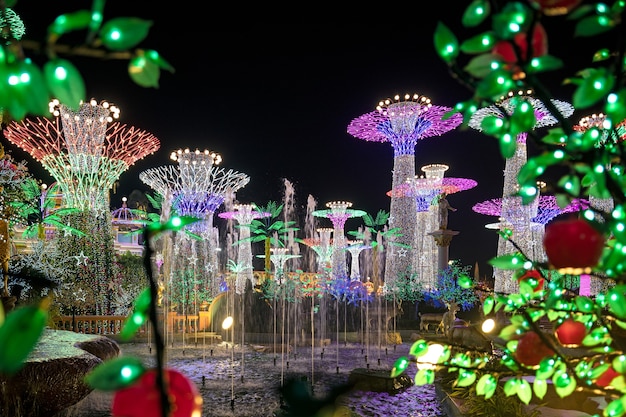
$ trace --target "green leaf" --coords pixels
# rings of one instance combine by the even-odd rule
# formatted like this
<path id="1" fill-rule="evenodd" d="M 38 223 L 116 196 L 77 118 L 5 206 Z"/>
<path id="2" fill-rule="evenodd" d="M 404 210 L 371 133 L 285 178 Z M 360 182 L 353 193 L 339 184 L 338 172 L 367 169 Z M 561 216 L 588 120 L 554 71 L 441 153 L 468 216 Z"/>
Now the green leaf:
<path id="1" fill-rule="evenodd" d="M 149 313 L 149 308 L 152 301 L 150 290 L 149 288 L 145 288 L 136 299 L 134 305 L 133 312 L 126 320 L 120 334 L 120 339 L 126 341 L 131 339 L 140 328 L 144 324 L 147 322 Z"/>
<path id="2" fill-rule="evenodd" d="M 476 385 L 476 391 L 477 395 L 483 395 L 486 401 L 495 394 L 497 386 L 497 379 L 493 375 L 489 374 L 484 374 L 478 381 Z"/>
<path id="3" fill-rule="evenodd" d="M 79 71 L 70 61 L 57 57 L 45 63 L 43 70 L 45 79 L 48 87 L 52 95 L 65 105 L 73 110 L 77 110 L 81 102 L 86 100 L 86 89 L 84 81 Z"/>
<path id="4" fill-rule="evenodd" d="M 619 355 L 613 359 L 612 364 L 613 368 L 618 372 L 622 374 L 626 373 L 626 356 L 622 355 Z"/>
<path id="5" fill-rule="evenodd" d="M 477 26 L 483 22 L 490 14 L 491 10 L 491 6 L 489 1 L 483 0 L 473 0 L 467 7 L 464 12 L 462 18 L 462 22 L 463 26 L 468 27 L 473 27 Z"/>
<path id="6" fill-rule="evenodd" d="M 395 362 L 393 367 L 391 371 L 391 378 L 394 378 L 402 374 L 408 367 L 410 362 L 409 361 L 407 357 L 401 356 Z"/>
<path id="7" fill-rule="evenodd" d="M 459 53 L 459 46 L 457 38 L 447 26 L 441 22 L 438 22 L 434 34 L 434 42 L 435 50 L 441 59 L 442 59 L 447 63 L 449 63 L 456 59 Z"/>
<path id="8" fill-rule="evenodd" d="M 603 415 L 608 416 L 615 417 L 619 417 L 625 414 L 626 410 L 626 404 L 625 406 L 626 398 L 623 396 L 619 398 L 612 401 L 605 407 Z"/>
<path id="9" fill-rule="evenodd" d="M 493 47 L 495 43 L 495 38 L 493 32 L 486 32 L 475 36 L 461 43 L 460 47 L 461 51 L 467 54 L 471 54 L 488 53 Z"/>
<path id="10" fill-rule="evenodd" d="M 476 373 L 474 370 L 462 369 L 460 371 L 459 369 L 459 374 L 456 381 L 456 386 L 462 387 L 466 387 L 471 385 L 475 382 L 476 378 Z"/>
<path id="11" fill-rule="evenodd" d="M 160 68 L 170 72 L 174 74 L 175 70 L 174 67 L 168 62 L 155 50 L 147 49 L 149 50 L 143 50 L 143 54 L 148 61 L 153 63 Z"/>
<path id="12" fill-rule="evenodd" d="M 493 309 L 495 302 L 494 298 L 491 296 L 487 296 L 484 301 L 483 304 L 483 312 L 485 316 L 489 315 Z"/>
<path id="13" fill-rule="evenodd" d="M 608 31 L 614 27 L 617 23 L 611 19 L 606 15 L 597 14 L 580 19 L 575 28 L 574 35 L 576 37 L 588 37 L 597 35 Z"/>
<path id="14" fill-rule="evenodd" d="M 604 109 L 605 112 L 610 119 L 614 121 L 621 121 L 626 119 L 626 88 L 621 88 L 615 94 L 608 94 Z"/>
<path id="15" fill-rule="evenodd" d="M 153 23 L 152 21 L 134 17 L 118 17 L 110 20 L 103 24 L 100 33 L 102 44 L 107 48 L 115 51 L 126 50 L 136 46 L 147 37 L 149 30 Z"/>
<path id="16" fill-rule="evenodd" d="M 554 387 L 557 394 L 562 398 L 566 397 L 573 393 L 577 386 L 576 379 L 572 377 L 566 372 L 556 372 L 553 381 Z"/>
<path id="17" fill-rule="evenodd" d="M 553 358 L 546 357 L 540 361 L 539 366 L 536 372 L 536 378 L 543 380 L 550 378 L 554 373 L 556 369 L 557 362 L 551 359 Z"/>
<path id="18" fill-rule="evenodd" d="M 90 371 L 85 377 L 85 381 L 91 388 L 107 392 L 114 391 L 124 388 L 131 385 L 142 376 L 146 369 L 140 359 L 129 356 L 121 356 L 107 361 L 99 365 Z"/>
<path id="19" fill-rule="evenodd" d="M 457 282 L 457 283 L 461 288 L 466 289 L 472 289 L 474 284 L 472 278 L 464 274 L 463 274 L 458 277 Z"/>
<path id="20" fill-rule="evenodd" d="M 546 72 L 561 69 L 564 65 L 563 61 L 560 59 L 551 55 L 546 55 L 538 57 L 533 57 L 526 69 L 527 73 L 532 74 Z"/>
<path id="21" fill-rule="evenodd" d="M 435 374 L 433 370 L 431 369 L 420 369 L 416 374 L 414 381 L 415 385 L 420 386 L 429 384 L 433 384 L 435 379 Z"/>
<path id="22" fill-rule="evenodd" d="M 529 383 L 526 379 L 520 379 L 520 381 L 517 388 L 517 395 L 520 400 L 525 404 L 527 405 L 529 404 L 532 397 L 532 391 L 531 387 Z"/>
<path id="23" fill-rule="evenodd" d="M 503 69 L 497 69 L 490 72 L 478 85 L 476 89 L 476 95 L 479 97 L 492 100 L 497 100 L 501 97 L 506 96 L 507 93 L 515 87 L 515 83 L 510 72 Z"/>
<path id="24" fill-rule="evenodd" d="M 626 319 L 626 287 L 625 283 L 620 285 L 617 285 L 608 291 L 607 296 L 607 303 L 612 313 L 618 317 L 622 319 Z"/>
<path id="25" fill-rule="evenodd" d="M 140 86 L 145 87 L 151 87 L 158 88 L 159 86 L 160 68 L 152 62 L 148 60 L 143 56 L 137 56 L 129 61 L 128 72 L 131 79 Z"/>
<path id="26" fill-rule="evenodd" d="M 543 399 L 547 391 L 548 386 L 547 382 L 543 379 L 537 378 L 537 376 L 534 380 L 533 385 L 533 392 L 539 399 Z"/>
<path id="27" fill-rule="evenodd" d="M 535 126 L 537 122 L 534 110 L 532 104 L 528 101 L 517 97 L 510 99 L 515 108 L 510 118 L 511 134 L 516 136 L 522 133 L 531 131 Z"/>
<path id="28" fill-rule="evenodd" d="M 414 356 L 419 357 L 427 353 L 428 349 L 428 344 L 425 340 L 421 339 L 413 343 L 411 347 L 410 346 L 409 354 L 413 355 Z"/>
<path id="29" fill-rule="evenodd" d="M 69 32 L 79 30 L 86 29 L 89 25 L 91 21 L 91 11 L 82 9 L 75 12 L 59 15 L 48 28 L 48 32 L 57 36 L 60 36 Z"/>
<path id="30" fill-rule="evenodd" d="M 24 362 L 39 340 L 47 323 L 48 314 L 49 298 L 44 298 L 41 305 L 34 304 L 16 308 L 7 314 L 4 321 L 0 327 L 0 374 L 6 374 L 10 375 L 15 373 L 23 367 Z"/>
<path id="31" fill-rule="evenodd" d="M 592 299 L 586 296 L 576 296 L 575 299 L 575 303 L 578 310 L 584 313 L 589 313 L 593 312 L 595 308 L 595 304 Z"/>
<path id="32" fill-rule="evenodd" d="M 558 180 L 558 185 L 571 195 L 574 196 L 578 196 L 580 192 L 580 180 L 578 176 L 574 175 L 565 175 Z"/>
<path id="33" fill-rule="evenodd" d="M 489 264 L 496 268 L 507 270 L 511 270 L 516 269 L 521 267 L 523 263 L 523 258 L 520 254 L 515 253 L 511 254 L 507 254 L 499 256 L 493 258 L 488 261 Z"/>
<path id="34" fill-rule="evenodd" d="M 505 340 L 510 340 L 520 335 L 524 329 L 522 326 L 516 325 L 507 325 L 500 330 L 499 337 Z"/>
<path id="35" fill-rule="evenodd" d="M 615 82 L 614 78 L 607 68 L 595 68 L 593 69 L 588 69 L 585 76 L 573 95 L 573 106 L 577 109 L 586 109 L 596 104 L 608 94 L 612 89 Z"/>
<path id="36" fill-rule="evenodd" d="M 518 378 L 513 377 L 513 378 L 508 379 L 505 383 L 503 388 L 506 396 L 511 396 L 517 394 L 517 391 L 520 384 L 520 379 Z"/>
<path id="37" fill-rule="evenodd" d="M 489 53 L 484 53 L 486 54 L 481 54 L 472 58 L 463 69 L 468 73 L 474 77 L 478 79 L 483 79 L 493 71 L 502 67 L 502 58 L 498 55 L 493 54 Z"/>

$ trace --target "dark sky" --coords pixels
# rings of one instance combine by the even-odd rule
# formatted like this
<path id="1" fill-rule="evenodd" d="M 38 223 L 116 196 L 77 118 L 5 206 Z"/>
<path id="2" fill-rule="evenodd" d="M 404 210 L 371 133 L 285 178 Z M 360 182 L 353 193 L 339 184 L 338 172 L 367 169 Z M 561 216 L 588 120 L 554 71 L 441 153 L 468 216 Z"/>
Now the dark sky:
<path id="1" fill-rule="evenodd" d="M 157 7 L 157 2 L 108 0 L 104 20 L 117 16 L 136 16 L 155 22 L 142 47 L 156 50 L 177 69 L 175 73 L 162 72 L 159 89 L 146 89 L 133 84 L 126 72 L 126 62 L 71 58 L 85 77 L 88 97 L 113 102 L 121 109 L 120 121 L 151 132 L 161 140 L 161 149 L 132 166 L 120 178 L 119 189 L 110 197 L 113 208 L 134 189 L 151 192 L 139 179 L 140 171 L 170 163 L 169 154 L 180 148 L 217 150 L 223 157 L 222 166 L 250 175 L 251 181 L 237 193 L 238 202 L 262 204 L 283 199 L 283 178 L 295 184 L 296 200 L 304 212 L 310 194 L 322 209 L 329 200 L 352 201 L 353 207 L 374 214 L 380 210 L 389 210 L 393 157 L 391 144 L 365 142 L 346 133 L 351 120 L 374 109 L 379 100 L 398 94 L 417 93 L 430 97 L 435 105 L 451 106 L 470 97 L 470 92 L 449 75 L 446 65 L 434 54 L 433 34 L 437 20 L 458 28 L 464 2 L 434 2 L 418 13 L 377 8 L 366 13 L 368 20 L 353 17 L 345 20 L 315 19 L 306 12 L 259 10 L 236 11 L 206 12 L 192 9 L 192 2 Z M 478 261 L 482 275 L 491 273 L 486 261 L 496 254 L 497 235 L 483 226 L 497 219 L 472 212 L 473 204 L 502 196 L 504 162 L 493 139 L 477 132 L 456 130 L 437 137 L 425 138 L 415 148 L 416 172 L 424 165 L 434 163 L 450 165 L 445 176 L 476 179 L 478 187 L 449 196 L 449 203 L 458 210 L 450 215 L 449 227 L 460 232 L 451 243 L 450 257 L 470 266 Z M 28 39 L 42 40 L 42 31 L 59 14 L 89 7 L 90 1 L 64 1 L 41 7 L 33 1 L 20 0 L 14 10 L 24 19 Z M 349 219 L 345 230 L 353 230 L 362 224 L 358 219 Z M 34 160 L 28 164 L 34 169 L 39 164 Z M 28 52 L 37 62 L 41 56 Z"/>

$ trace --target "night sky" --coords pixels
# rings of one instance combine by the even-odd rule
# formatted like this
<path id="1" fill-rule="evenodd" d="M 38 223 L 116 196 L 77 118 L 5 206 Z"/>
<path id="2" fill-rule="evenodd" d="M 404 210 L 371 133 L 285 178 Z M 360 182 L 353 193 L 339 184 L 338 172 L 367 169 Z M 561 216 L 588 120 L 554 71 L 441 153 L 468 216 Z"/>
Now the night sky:
<path id="1" fill-rule="evenodd" d="M 352 119 L 374 110 L 378 101 L 398 94 L 417 93 L 430 97 L 434 105 L 451 106 L 470 98 L 472 93 L 451 76 L 445 64 L 434 54 L 433 33 L 438 20 L 457 30 L 465 2 L 434 2 L 418 14 L 379 9 L 366 12 L 369 20 L 350 19 L 333 21 L 284 10 L 280 18 L 269 10 L 226 11 L 206 13 L 191 9 L 191 2 L 164 8 L 151 1 L 109 0 L 105 8 L 105 20 L 115 16 L 135 16 L 154 21 L 149 36 L 140 46 L 158 51 L 176 70 L 174 74 L 162 71 L 159 89 L 148 89 L 135 85 L 127 75 L 125 61 L 101 61 L 90 58 L 70 58 L 85 77 L 88 97 L 112 102 L 121 109 L 120 121 L 154 133 L 161 142 L 161 149 L 132 166 L 120 177 L 119 186 L 110 199 L 113 208 L 121 206 L 121 198 L 135 190 L 153 192 L 139 180 L 139 174 L 147 168 L 170 164 L 169 153 L 181 148 L 217 150 L 223 157 L 222 166 L 250 175 L 251 181 L 236 193 L 238 202 L 264 205 L 270 200 L 282 202 L 285 178 L 295 185 L 295 196 L 303 217 L 310 194 L 322 209 L 329 200 L 352 201 L 353 207 L 375 215 L 380 210 L 389 210 L 393 157 L 391 144 L 366 142 L 346 133 Z M 436 163 L 450 166 L 445 176 L 477 180 L 479 186 L 447 197 L 457 211 L 450 214 L 449 228 L 461 232 L 451 241 L 450 258 L 472 266 L 478 261 L 482 276 L 492 274 L 486 260 L 496 255 L 497 235 L 483 226 L 498 219 L 473 212 L 473 204 L 502 196 L 504 162 L 494 139 L 473 130 L 456 129 L 443 135 L 422 140 L 415 147 L 416 173 L 421 174 L 420 166 Z M 42 33 L 58 14 L 89 7 L 91 1 L 62 1 L 39 9 L 39 3 L 20 0 L 14 8 L 26 24 L 26 39 L 43 40 Z M 345 230 L 354 230 L 362 224 L 360 219 L 348 219 Z M 567 42 L 567 31 L 561 19 L 558 37 Z M 40 171 L 39 164 L 26 154 L 32 172 Z M 561 52 L 551 39 L 550 51 L 557 55 Z M 26 51 L 37 62 L 43 62 L 41 55 Z M 19 157 L 21 152 L 11 145 L 6 147 Z"/>

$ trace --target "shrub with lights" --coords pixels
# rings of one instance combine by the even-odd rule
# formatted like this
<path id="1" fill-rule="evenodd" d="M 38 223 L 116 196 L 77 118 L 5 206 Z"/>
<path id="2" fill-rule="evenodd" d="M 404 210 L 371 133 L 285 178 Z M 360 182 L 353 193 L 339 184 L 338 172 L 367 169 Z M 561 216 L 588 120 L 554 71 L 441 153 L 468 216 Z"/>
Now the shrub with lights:
<path id="1" fill-rule="evenodd" d="M 517 250 L 491 259 L 491 266 L 511 271 L 520 286 L 517 293 L 491 293 L 484 295 L 482 309 L 486 317 L 499 317 L 498 325 L 492 339 L 500 355 L 489 355 L 443 347 L 434 358 L 429 356 L 433 343 L 423 340 L 417 341 L 409 351 L 418 365 L 414 380 L 418 384 L 433 383 L 437 370 L 455 375 L 454 387 L 468 387 L 487 400 L 501 387 L 507 395 L 527 404 L 534 398 L 543 401 L 550 385 L 562 399 L 578 392 L 605 397 L 607 402 L 602 411 L 604 416 L 626 415 L 626 273 L 626 190 L 623 134 L 617 128 L 626 118 L 626 79 L 624 75 L 625 47 L 620 29 L 626 16 L 625 2 L 590 4 L 574 0 L 555 2 L 535 0 L 526 2 L 473 0 L 462 15 L 463 32 L 469 37 L 461 42 L 449 27 L 439 21 L 434 36 L 434 47 L 454 76 L 473 91 L 472 99 L 455 105 L 455 111 L 463 112 L 466 124 L 477 109 L 496 104 L 512 90 L 531 91 L 561 123 L 544 133 L 534 129 L 537 115 L 529 101 L 520 98 L 506 116 L 488 116 L 482 122 L 482 131 L 497 140 L 503 157 L 510 158 L 516 150 L 516 136 L 526 133 L 538 150 L 519 170 L 517 195 L 526 206 L 537 198 L 536 181 L 546 181 L 562 208 L 578 198 L 590 202 L 580 211 L 565 218 L 557 217 L 546 225 L 543 240 L 545 259 L 530 259 L 515 243 L 515 234 L 506 229 L 499 232 Z M 566 71 L 566 85 L 573 87 L 572 103 L 577 111 L 602 113 L 603 123 L 584 130 L 576 129 L 550 102 L 551 94 L 544 84 L 556 70 Z M 588 68 L 579 68 L 551 54 L 548 47 L 551 30 L 562 31 L 571 22 L 577 49 L 572 53 L 581 54 L 584 46 L 590 47 Z M 391 374 L 398 375 L 411 366 L 412 360 L 401 356 Z M 611 208 L 606 210 L 592 204 L 593 199 L 611 201 Z M 582 284 L 588 280 L 601 283 L 592 292 Z M 419 366 L 427 356 L 432 367 Z M 471 287 L 472 281 L 464 280 L 459 284 Z"/>

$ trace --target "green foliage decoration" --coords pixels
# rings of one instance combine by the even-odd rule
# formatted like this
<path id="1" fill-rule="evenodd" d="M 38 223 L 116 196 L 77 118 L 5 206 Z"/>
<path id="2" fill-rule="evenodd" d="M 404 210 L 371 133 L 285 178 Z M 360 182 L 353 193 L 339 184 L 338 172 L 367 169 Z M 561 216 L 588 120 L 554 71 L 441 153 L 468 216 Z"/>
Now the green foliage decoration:
<path id="1" fill-rule="evenodd" d="M 58 15 L 48 27 L 45 39 L 40 41 L 24 38 L 29 32 L 20 18 L 18 9 L 22 2 L 15 1 L 3 2 L 0 6 L 0 26 L 3 34 L 0 38 L 0 105 L 5 121 L 22 119 L 29 115 L 48 116 L 48 104 L 52 98 L 56 98 L 74 110 L 87 99 L 85 82 L 79 69 L 71 62 L 60 55 L 83 56 L 104 60 L 112 59 L 128 61 L 129 78 L 139 86 L 146 88 L 157 88 L 161 69 L 174 74 L 175 70 L 156 50 L 142 47 L 152 27 L 152 21 L 134 16 L 104 16 L 105 0 L 92 0 L 91 8 L 65 12 Z M 36 62 L 24 52 L 30 49 L 46 51 L 46 61 Z M 85 39 L 79 45 L 66 45 L 58 42 L 82 33 Z"/>
<path id="2" fill-rule="evenodd" d="M 494 348 L 492 352 L 480 352 L 455 345 L 452 353 L 431 362 L 438 374 L 447 376 L 454 390 L 462 390 L 471 401 L 472 415 L 502 415 L 504 403 L 493 408 L 496 401 L 517 404 L 506 415 L 524 415 L 533 399 L 544 401 L 549 385 L 560 398 L 567 398 L 577 393 L 604 396 L 607 402 L 602 411 L 604 417 L 626 415 L 626 391 L 626 308 L 626 217 L 624 207 L 626 200 L 624 124 L 626 120 L 626 101 L 624 69 L 625 46 L 619 39 L 626 13 L 625 2 L 602 3 L 572 2 L 573 7 L 565 10 L 567 20 L 573 25 L 573 38 L 597 48 L 589 56 L 591 63 L 587 68 L 576 68 L 564 60 L 546 53 L 534 56 L 530 33 L 536 25 L 542 24 L 550 35 L 550 30 L 563 31 L 561 26 L 550 27 L 552 17 L 544 9 L 544 2 L 491 1 L 487 3 L 476 0 L 469 3 L 461 23 L 470 40 L 459 43 L 457 34 L 440 22 L 433 35 L 437 52 L 454 77 L 475 93 L 470 100 L 457 104 L 467 123 L 474 109 L 492 105 L 508 90 L 529 90 L 545 104 L 560 124 L 544 133 L 533 130 L 534 116 L 532 107 L 521 105 L 503 119 L 484 120 L 484 133 L 498 141 L 503 159 L 516 151 L 515 136 L 524 133 L 537 149 L 537 154 L 529 157 L 517 176 L 522 204 L 531 204 L 538 196 L 531 190 L 539 180 L 547 182 L 561 208 L 590 196 L 613 200 L 613 209 L 605 211 L 590 205 L 578 214 L 603 234 L 606 243 L 599 261 L 584 272 L 596 285 L 592 294 L 580 293 L 583 273 L 557 270 L 547 260 L 532 259 L 518 247 L 510 230 L 498 232 L 513 245 L 514 250 L 489 260 L 492 266 L 512 272 L 512 279 L 519 279 L 519 291 L 510 294 L 491 292 L 483 297 L 482 311 L 486 317 L 495 319 L 498 324 L 494 335 L 487 335 Z M 573 73 L 563 84 L 573 88 L 572 103 L 577 110 L 601 113 L 603 123 L 581 131 L 549 104 L 552 95 L 543 82 L 549 80 L 557 69 Z M 489 49 L 476 47 L 480 34 L 489 34 L 489 43 L 508 42 L 517 51 L 522 47 L 532 53 L 520 54 L 514 63 L 506 63 Z M 586 328 L 576 352 L 561 342 L 555 330 L 568 318 L 584 323 Z M 411 369 L 409 360 L 401 358 L 402 367 L 396 367 L 394 372 Z M 472 284 L 468 279 L 457 279 L 460 288 L 470 288 Z M 421 345 L 412 354 L 418 359 L 426 348 Z M 422 375 L 415 378 L 417 384 L 431 383 Z M 523 279 L 530 270 L 541 278 Z M 525 35 L 520 44 L 518 35 Z M 534 332 L 536 337 L 524 338 Z"/>

